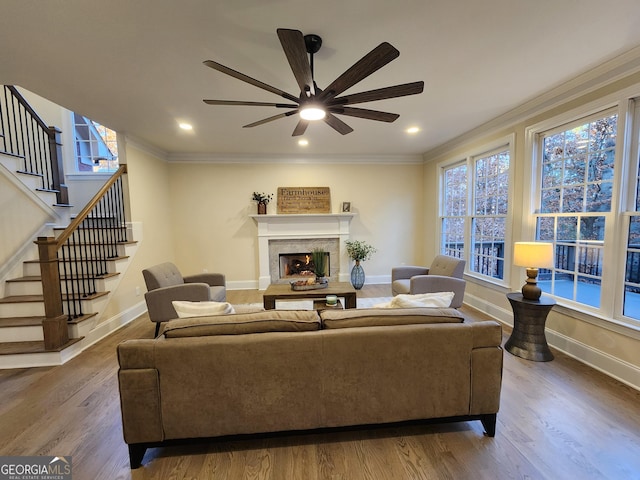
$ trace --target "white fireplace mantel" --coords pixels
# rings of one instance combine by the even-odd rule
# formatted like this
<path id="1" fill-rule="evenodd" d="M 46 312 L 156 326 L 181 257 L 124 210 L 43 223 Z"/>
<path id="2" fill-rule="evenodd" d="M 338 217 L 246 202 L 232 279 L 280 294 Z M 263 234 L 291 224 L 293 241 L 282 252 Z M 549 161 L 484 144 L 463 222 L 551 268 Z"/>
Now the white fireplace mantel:
<path id="1" fill-rule="evenodd" d="M 350 238 L 350 223 L 356 213 L 338 213 L 336 214 L 275 214 L 251 215 L 258 227 L 259 278 L 258 282 L 260 290 L 266 289 L 271 282 L 269 262 L 269 241 L 281 239 L 304 239 L 337 238 L 340 245 L 338 281 L 349 281 L 349 259 L 343 243 Z"/>

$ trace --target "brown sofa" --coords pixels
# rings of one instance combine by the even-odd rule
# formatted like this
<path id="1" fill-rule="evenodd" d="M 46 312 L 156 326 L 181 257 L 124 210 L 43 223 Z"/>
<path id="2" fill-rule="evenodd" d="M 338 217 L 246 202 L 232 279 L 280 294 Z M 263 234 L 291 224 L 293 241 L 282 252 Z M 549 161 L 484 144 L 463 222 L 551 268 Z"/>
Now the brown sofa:
<path id="1" fill-rule="evenodd" d="M 416 308 L 412 309 L 362 309 L 314 311 L 292 311 L 272 310 L 253 313 L 171 320 L 159 338 L 128 340 L 118 346 L 119 380 L 124 438 L 129 447 L 131 468 L 140 467 L 146 448 L 168 444 L 173 440 L 398 422 L 425 419 L 481 420 L 488 436 L 494 436 L 501 389 L 502 369 L 501 326 L 496 322 L 464 323 L 463 316 L 455 309 Z"/>

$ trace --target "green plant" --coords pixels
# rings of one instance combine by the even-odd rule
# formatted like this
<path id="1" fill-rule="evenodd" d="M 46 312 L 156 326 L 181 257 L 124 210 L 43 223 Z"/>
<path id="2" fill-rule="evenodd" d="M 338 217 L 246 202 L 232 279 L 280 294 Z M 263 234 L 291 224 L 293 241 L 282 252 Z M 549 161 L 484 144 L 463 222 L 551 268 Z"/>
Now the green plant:
<path id="1" fill-rule="evenodd" d="M 319 277 L 324 277 L 326 274 L 326 253 L 323 249 L 319 248 L 312 249 L 311 255 L 314 266 L 315 275 Z"/>
<path id="2" fill-rule="evenodd" d="M 348 255 L 352 259 L 356 261 L 363 261 L 369 259 L 373 253 L 377 251 L 374 247 L 366 242 L 357 240 L 347 240 L 345 243 Z"/>
<path id="3" fill-rule="evenodd" d="M 267 204 L 272 200 L 273 196 L 273 194 L 268 194 L 256 192 L 253 192 L 252 199 L 253 200 L 259 203 L 262 203 Z"/>

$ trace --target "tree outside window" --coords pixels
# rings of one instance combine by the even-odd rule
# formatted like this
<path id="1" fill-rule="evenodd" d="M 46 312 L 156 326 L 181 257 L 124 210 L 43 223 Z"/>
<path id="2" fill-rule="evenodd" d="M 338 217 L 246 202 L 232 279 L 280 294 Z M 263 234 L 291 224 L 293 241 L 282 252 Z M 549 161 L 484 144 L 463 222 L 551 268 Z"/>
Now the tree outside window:
<path id="1" fill-rule="evenodd" d="M 443 192 L 443 214 L 441 222 L 441 254 L 460 258 L 464 258 L 465 234 L 465 219 L 467 215 L 467 164 L 460 165 L 448 168 L 444 171 Z"/>
<path id="2" fill-rule="evenodd" d="M 446 255 L 463 258 L 468 261 L 469 273 L 476 274 L 480 277 L 488 277 L 493 280 L 505 280 L 505 246 L 508 233 L 509 195 L 511 140 L 497 148 L 486 147 L 485 153 L 474 156 L 468 156 L 464 162 L 445 166 L 442 171 L 441 222 L 440 252 Z"/>
<path id="3" fill-rule="evenodd" d="M 605 246 L 605 227 L 608 217 L 602 213 L 611 213 L 617 131 L 617 114 L 601 117 L 554 133 L 542 135 L 542 158 L 540 206 L 537 216 L 537 240 L 553 242 L 555 247 L 555 268 L 540 270 L 538 283 L 543 290 L 554 295 L 594 307 L 599 309 Z"/>

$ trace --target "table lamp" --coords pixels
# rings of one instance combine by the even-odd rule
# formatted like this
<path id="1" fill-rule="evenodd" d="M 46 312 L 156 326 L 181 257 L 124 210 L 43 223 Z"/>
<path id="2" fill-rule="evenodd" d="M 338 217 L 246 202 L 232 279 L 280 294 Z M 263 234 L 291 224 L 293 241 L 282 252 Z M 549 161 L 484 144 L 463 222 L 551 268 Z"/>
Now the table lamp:
<path id="1" fill-rule="evenodd" d="M 542 292 L 537 283 L 538 268 L 553 268 L 553 244 L 541 242 L 515 242 L 514 247 L 514 254 L 513 261 L 514 265 L 526 268 L 527 277 L 525 285 L 521 288 L 524 299 L 535 301 L 539 300 Z"/>

